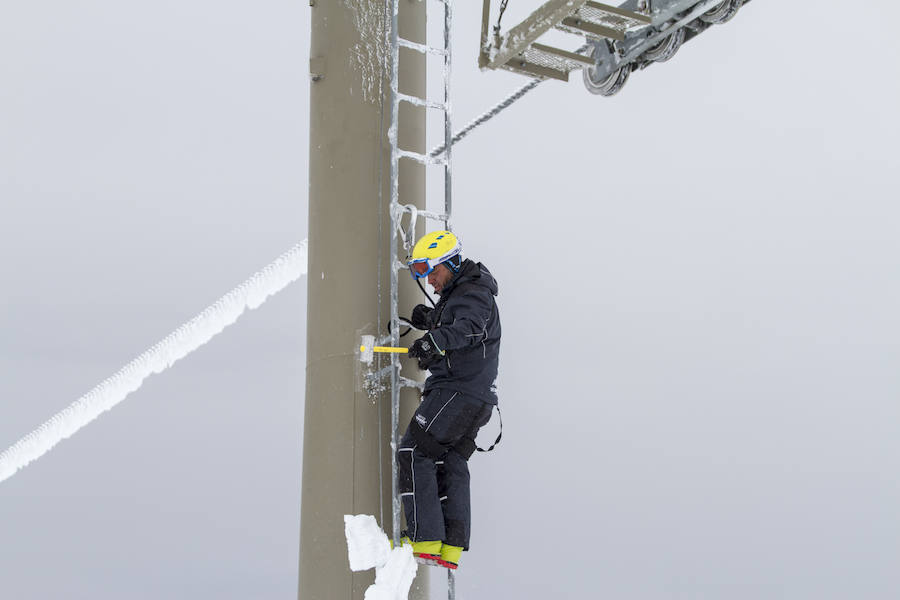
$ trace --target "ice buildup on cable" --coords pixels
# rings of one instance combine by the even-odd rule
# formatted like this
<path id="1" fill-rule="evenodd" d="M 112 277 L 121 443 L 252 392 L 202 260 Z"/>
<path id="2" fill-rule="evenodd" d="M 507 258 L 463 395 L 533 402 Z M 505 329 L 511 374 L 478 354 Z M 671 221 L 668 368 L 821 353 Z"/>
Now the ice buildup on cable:
<path id="1" fill-rule="evenodd" d="M 238 319 L 247 308 L 255 309 L 269 297 L 280 291 L 307 272 L 307 243 L 305 239 L 210 306 L 76 401 L 9 448 L 0 455 L 0 482 L 12 476 L 20 469 L 42 456 L 62 440 L 68 438 L 104 412 L 111 409 L 140 387 L 145 379 L 152 374 L 162 372 L 178 360 L 197 349 Z"/>

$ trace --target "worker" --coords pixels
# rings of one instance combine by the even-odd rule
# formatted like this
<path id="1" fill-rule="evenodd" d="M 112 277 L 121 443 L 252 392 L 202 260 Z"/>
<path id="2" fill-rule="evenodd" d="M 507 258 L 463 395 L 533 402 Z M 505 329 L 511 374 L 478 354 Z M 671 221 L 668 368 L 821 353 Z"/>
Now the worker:
<path id="1" fill-rule="evenodd" d="M 428 332 L 409 347 L 409 356 L 416 359 L 420 368 L 430 372 L 425 384 L 422 399 L 400 443 L 398 451 L 399 485 L 407 523 L 406 534 L 418 562 L 453 569 L 458 567 L 462 551 L 468 549 L 471 519 L 468 460 L 476 449 L 475 438 L 479 429 L 488 422 L 498 401 L 494 383 L 497 377 L 501 328 L 495 296 L 498 292 L 497 282 L 485 266 L 462 257 L 459 239 L 451 231 L 436 231 L 423 236 L 414 246 L 408 265 L 414 279 L 426 278 L 440 298 L 433 308 L 420 304 L 413 309 L 410 323 L 417 329 Z"/>

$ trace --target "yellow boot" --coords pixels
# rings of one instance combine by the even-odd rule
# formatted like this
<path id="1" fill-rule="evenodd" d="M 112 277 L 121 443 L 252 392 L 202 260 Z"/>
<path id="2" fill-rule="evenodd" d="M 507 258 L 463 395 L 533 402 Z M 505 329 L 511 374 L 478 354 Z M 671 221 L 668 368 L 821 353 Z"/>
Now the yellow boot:
<path id="1" fill-rule="evenodd" d="M 438 564 L 449 569 L 454 570 L 458 568 L 458 566 L 463 548 L 446 544 L 442 544 L 440 552 L 440 559 L 438 560 Z"/>

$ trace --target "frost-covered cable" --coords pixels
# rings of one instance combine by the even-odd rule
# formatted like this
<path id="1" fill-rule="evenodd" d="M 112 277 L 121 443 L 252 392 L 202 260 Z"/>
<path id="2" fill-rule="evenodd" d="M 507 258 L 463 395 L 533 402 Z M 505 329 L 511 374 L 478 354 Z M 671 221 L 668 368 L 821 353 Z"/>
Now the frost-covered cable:
<path id="1" fill-rule="evenodd" d="M 471 131 L 488 121 L 520 99 L 539 84 L 547 79 L 535 78 L 528 83 L 510 95 L 505 99 L 469 123 L 461 130 L 454 135 L 451 141 L 450 146 L 454 145 L 463 138 L 467 136 Z M 445 150 L 446 144 L 435 147 L 429 152 L 429 156 L 436 157 Z M 585 44 L 574 51 L 580 55 L 584 50 L 590 48 L 591 44 Z"/>
<path id="2" fill-rule="evenodd" d="M 9 448 L 0 455 L 0 482 L 5 480 L 95 419 L 104 412 L 112 408 L 141 386 L 144 380 L 152 374 L 161 372 L 208 341 L 238 319 L 247 308 L 254 309 L 307 272 L 307 243 L 305 239 L 258 272 L 107 379 Z"/>
<path id="3" fill-rule="evenodd" d="M 501 112 L 520 99 L 544 80 L 539 78 L 535 78 L 518 90 L 477 118 L 472 121 L 461 130 L 454 135 L 451 141 L 451 146 L 455 144 L 467 135 L 474 129 L 488 121 Z M 429 154 L 432 157 L 436 157 L 445 150 L 447 144 L 442 144 L 432 150 Z"/>

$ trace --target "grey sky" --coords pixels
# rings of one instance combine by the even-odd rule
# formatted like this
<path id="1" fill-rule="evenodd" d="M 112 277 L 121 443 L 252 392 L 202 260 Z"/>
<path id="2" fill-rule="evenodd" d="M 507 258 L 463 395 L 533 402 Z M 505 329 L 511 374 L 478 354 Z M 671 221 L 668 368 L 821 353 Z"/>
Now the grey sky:
<path id="1" fill-rule="evenodd" d="M 634 74 L 623 92 L 611 99 L 591 97 L 579 82 L 547 83 L 462 143 L 454 154 L 455 227 L 469 255 L 485 262 L 500 281 L 504 339 L 500 372 L 505 439 L 495 454 L 473 460 L 474 534 L 459 585 L 462 598 L 614 597 L 631 599 L 896 598 L 900 530 L 899 437 L 900 273 L 897 48 L 889 27 L 900 10 L 885 8 L 857 34 L 836 2 L 810 6 L 755 0 L 732 21 L 689 42 L 671 62 Z M 132 4 L 88 2 L 5 3 L 0 8 L 0 433 L 3 450 L 306 235 L 308 2 L 161 2 Z M 277 296 L 42 459 L 0 486 L 0 598 L 293 598 L 296 593 L 306 285 L 301 282 Z M 459 1 L 455 17 L 454 111 L 460 126 L 526 80 L 506 73 L 480 73 L 474 64 L 481 7 Z"/>

